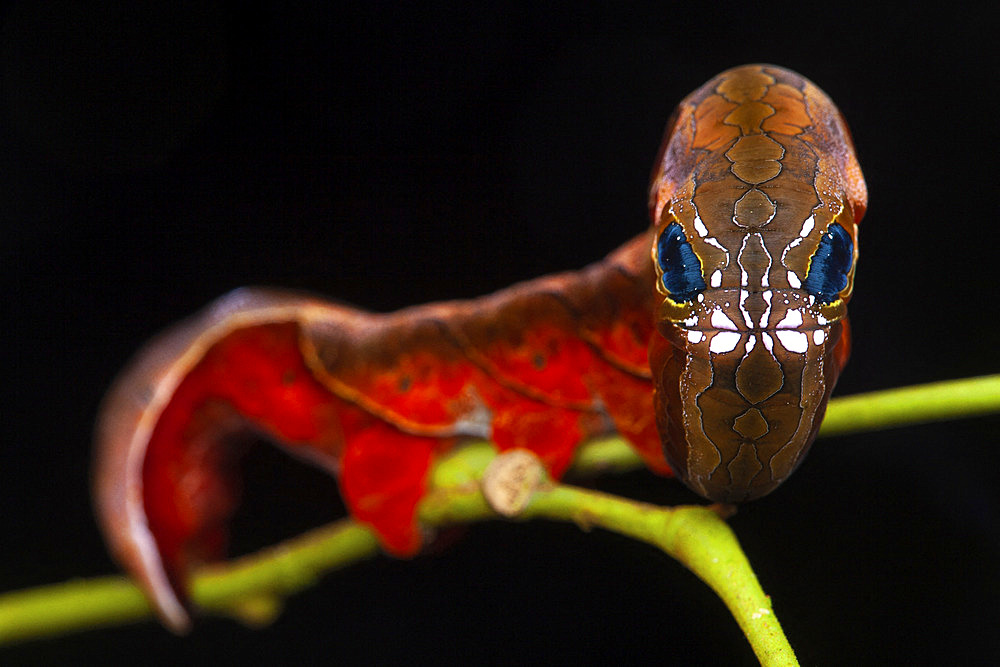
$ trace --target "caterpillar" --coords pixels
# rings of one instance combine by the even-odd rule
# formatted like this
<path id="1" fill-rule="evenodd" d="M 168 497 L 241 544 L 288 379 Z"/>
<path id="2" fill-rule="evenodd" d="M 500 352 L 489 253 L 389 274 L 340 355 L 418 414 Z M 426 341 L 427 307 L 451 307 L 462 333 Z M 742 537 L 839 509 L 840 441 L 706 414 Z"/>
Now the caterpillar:
<path id="1" fill-rule="evenodd" d="M 167 627 L 183 632 L 191 623 L 185 578 L 193 566 L 223 556 L 227 520 L 235 510 L 233 439 L 250 431 L 334 474 L 351 515 L 375 529 L 386 552 L 407 557 L 422 547 L 415 513 L 434 459 L 469 438 L 487 438 L 501 451 L 524 447 L 534 453 L 556 479 L 566 470 L 581 442 L 618 431 L 654 472 L 674 476 L 712 502 L 739 503 L 769 494 L 797 467 L 812 443 L 851 344 L 847 313 L 858 255 L 857 228 L 867 205 L 867 191 L 846 124 L 830 99 L 814 84 L 792 71 L 769 65 L 747 65 L 721 73 L 685 98 L 669 120 L 651 180 L 649 206 L 652 226 L 599 262 L 579 271 L 538 278 L 478 299 L 430 304 L 379 315 L 288 291 L 253 288 L 235 290 L 149 343 L 113 383 L 97 419 L 93 486 L 96 514 L 112 555 L 140 583 Z"/>

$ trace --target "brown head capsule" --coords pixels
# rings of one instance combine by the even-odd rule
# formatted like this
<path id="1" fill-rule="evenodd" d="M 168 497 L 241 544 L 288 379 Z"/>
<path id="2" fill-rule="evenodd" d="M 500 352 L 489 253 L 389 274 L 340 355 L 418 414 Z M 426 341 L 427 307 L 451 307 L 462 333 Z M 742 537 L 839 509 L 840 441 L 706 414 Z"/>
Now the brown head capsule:
<path id="1" fill-rule="evenodd" d="M 846 125 L 831 100 L 814 84 L 789 70 L 767 65 L 749 65 L 724 72 L 684 99 L 670 123 L 652 181 L 650 206 L 655 232 L 652 251 L 662 301 L 649 353 L 656 390 L 657 421 L 667 460 L 690 489 L 718 502 L 740 502 L 763 496 L 780 484 L 799 464 L 817 433 L 830 393 L 849 354 L 850 342 L 846 305 L 851 295 L 857 255 L 857 226 L 867 205 L 867 193 Z"/>

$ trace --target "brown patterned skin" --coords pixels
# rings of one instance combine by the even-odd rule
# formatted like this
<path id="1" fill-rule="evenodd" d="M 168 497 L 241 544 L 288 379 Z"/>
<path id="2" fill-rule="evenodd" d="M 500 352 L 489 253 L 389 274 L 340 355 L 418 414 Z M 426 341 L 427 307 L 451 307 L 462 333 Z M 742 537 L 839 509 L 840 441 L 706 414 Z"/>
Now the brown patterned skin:
<path id="1" fill-rule="evenodd" d="M 673 470 L 692 490 L 713 501 L 739 502 L 767 494 L 792 472 L 814 439 L 829 395 L 850 350 L 846 314 L 856 253 L 857 226 L 866 205 L 865 189 L 846 128 L 829 99 L 814 85 L 786 69 L 755 65 L 724 72 L 684 100 L 669 125 L 653 177 L 650 205 L 653 227 L 589 268 L 528 281 L 480 299 L 422 305 L 387 314 L 372 314 L 303 295 L 267 289 L 239 289 L 152 341 L 117 379 L 102 407 L 97 430 L 93 494 L 100 524 L 113 554 L 147 591 L 165 623 L 179 632 L 190 624 L 185 581 L 191 566 L 222 557 L 227 523 L 235 507 L 233 437 L 248 432 L 269 437 L 288 451 L 334 474 L 351 515 L 374 528 L 387 551 L 403 556 L 418 552 L 423 535 L 415 515 L 434 459 L 464 438 L 490 438 L 500 451 L 524 447 L 537 455 L 555 478 L 568 468 L 580 442 L 616 430 L 628 440 L 650 468 L 666 475 Z M 835 226 L 851 239 L 843 290 L 825 300 L 803 287 L 821 244 Z M 661 236 L 668 227 L 691 247 L 684 279 L 701 284 L 695 292 L 671 294 L 664 277 L 676 269 L 659 256 Z"/>
<path id="2" fill-rule="evenodd" d="M 832 388 L 848 356 L 850 345 L 846 306 L 852 291 L 857 251 L 857 226 L 867 206 L 867 192 L 846 125 L 830 99 L 812 83 L 791 71 L 772 66 L 753 64 L 724 72 L 684 99 L 673 117 L 651 184 L 650 211 L 658 235 L 670 224 L 679 223 L 699 260 L 707 288 L 690 301 L 674 300 L 660 282 L 656 283 L 663 297 L 649 357 L 656 387 L 657 418 L 666 456 L 682 481 L 698 493 L 715 501 L 740 502 L 768 494 L 796 468 L 814 439 Z M 821 240 L 835 222 L 850 235 L 852 255 L 845 286 L 829 303 L 822 303 L 803 287 Z"/>

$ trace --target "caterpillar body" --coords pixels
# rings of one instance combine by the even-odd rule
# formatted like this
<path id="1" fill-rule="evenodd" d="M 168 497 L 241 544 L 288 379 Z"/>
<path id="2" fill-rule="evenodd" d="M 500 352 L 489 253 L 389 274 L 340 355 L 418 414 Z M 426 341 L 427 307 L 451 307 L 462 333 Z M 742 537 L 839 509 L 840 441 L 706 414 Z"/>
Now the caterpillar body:
<path id="1" fill-rule="evenodd" d="M 433 459 L 468 438 L 488 438 L 501 450 L 524 448 L 535 453 L 555 478 L 567 470 L 580 443 L 615 430 L 624 436 L 653 471 L 675 475 L 700 496 L 719 502 L 743 502 L 770 493 L 798 466 L 815 436 L 831 392 L 850 352 L 847 312 L 858 254 L 857 227 L 867 204 L 866 189 L 846 125 L 831 100 L 809 80 L 777 66 L 750 65 L 723 72 L 684 99 L 668 124 L 649 190 L 652 227 L 599 262 L 579 271 L 535 279 L 479 299 L 424 305 L 376 315 L 295 293 L 266 289 L 239 289 L 149 343 L 118 378 L 105 399 L 97 425 L 94 497 L 99 521 L 113 556 L 141 583 L 166 625 L 181 632 L 191 623 L 185 576 L 195 564 L 222 557 L 227 520 L 234 510 L 232 438 L 255 432 L 336 475 L 352 516 L 372 526 L 389 552 L 409 556 L 422 546 L 415 515 Z"/>

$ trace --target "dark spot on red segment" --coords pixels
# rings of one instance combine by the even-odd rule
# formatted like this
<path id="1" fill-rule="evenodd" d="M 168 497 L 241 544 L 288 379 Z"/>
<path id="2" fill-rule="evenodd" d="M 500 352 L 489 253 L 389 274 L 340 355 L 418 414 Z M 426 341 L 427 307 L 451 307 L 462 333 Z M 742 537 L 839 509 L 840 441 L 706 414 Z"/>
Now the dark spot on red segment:
<path id="1" fill-rule="evenodd" d="M 546 362 L 544 355 L 540 354 L 535 354 L 532 361 L 534 367 L 539 370 L 544 369 Z"/>

